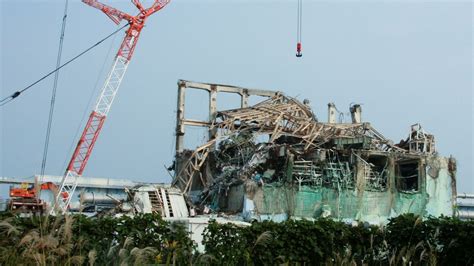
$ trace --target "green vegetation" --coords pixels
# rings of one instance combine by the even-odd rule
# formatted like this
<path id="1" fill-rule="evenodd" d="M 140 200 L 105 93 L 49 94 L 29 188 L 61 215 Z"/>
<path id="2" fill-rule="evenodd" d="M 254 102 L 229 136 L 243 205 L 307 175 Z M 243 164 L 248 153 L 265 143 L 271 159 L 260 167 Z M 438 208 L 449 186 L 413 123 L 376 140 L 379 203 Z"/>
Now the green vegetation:
<path id="1" fill-rule="evenodd" d="M 195 246 L 188 236 L 187 231 L 182 224 L 163 221 L 159 215 L 149 214 L 138 215 L 132 218 L 125 216 L 117 218 L 110 217 L 94 218 L 88 218 L 82 215 L 55 217 L 42 217 L 22 218 L 6 214 L 0 217 L 0 265 L 134 265 L 157 264 L 190 264 Z"/>
<path id="2" fill-rule="evenodd" d="M 410 214 L 391 219 L 386 227 L 381 227 L 365 225 L 351 226 L 344 223 L 326 219 L 319 219 L 313 222 L 304 220 L 298 221 L 287 221 L 282 223 L 266 222 L 253 223 L 251 227 L 239 227 L 234 225 L 211 223 L 205 232 L 204 241 L 206 248 L 206 254 L 216 259 L 210 262 L 215 265 L 276 265 L 280 264 L 293 265 L 472 265 L 474 261 L 474 222 L 461 221 L 457 219 L 444 217 L 423 220 L 419 217 Z"/>
<path id="3" fill-rule="evenodd" d="M 386 227 L 363 225 L 353 226 L 327 219 L 319 219 L 315 221 L 289 221 L 281 223 L 267 222 L 254 223 L 248 227 L 242 227 L 231 224 L 218 224 L 212 221 L 204 233 L 205 254 L 196 253 L 196 244 L 191 241 L 185 228 L 182 224 L 163 221 L 160 216 L 151 214 L 138 215 L 132 218 L 125 216 L 117 218 L 110 217 L 90 218 L 83 216 L 43 217 L 22 218 L 8 214 L 0 214 L 0 265 L 185 265 L 388 265 L 472 265 L 474 261 L 474 223 L 446 217 L 423 219 L 413 215 L 406 215 L 391 219 Z"/>

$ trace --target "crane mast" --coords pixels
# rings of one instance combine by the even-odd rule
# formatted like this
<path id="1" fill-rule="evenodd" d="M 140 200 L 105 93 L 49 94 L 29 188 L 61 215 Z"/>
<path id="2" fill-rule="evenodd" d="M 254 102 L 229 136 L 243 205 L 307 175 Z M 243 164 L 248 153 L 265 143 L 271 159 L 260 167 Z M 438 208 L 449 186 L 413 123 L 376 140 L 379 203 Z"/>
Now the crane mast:
<path id="1" fill-rule="evenodd" d="M 132 0 L 132 3 L 136 6 L 139 11 L 138 15 L 132 16 L 114 8 L 94 0 L 81 0 L 86 4 L 100 10 L 106 14 L 114 23 L 118 24 L 123 20 L 128 21 L 129 26 L 114 61 L 94 108 L 90 115 L 82 134 L 72 156 L 55 197 L 55 203 L 50 213 L 62 212 L 66 212 L 76 188 L 78 177 L 82 175 L 108 113 L 112 105 L 136 46 L 141 31 L 147 18 L 152 14 L 158 11 L 168 4 L 170 0 L 155 0 L 151 7 L 145 9 L 142 5 L 139 0 Z"/>

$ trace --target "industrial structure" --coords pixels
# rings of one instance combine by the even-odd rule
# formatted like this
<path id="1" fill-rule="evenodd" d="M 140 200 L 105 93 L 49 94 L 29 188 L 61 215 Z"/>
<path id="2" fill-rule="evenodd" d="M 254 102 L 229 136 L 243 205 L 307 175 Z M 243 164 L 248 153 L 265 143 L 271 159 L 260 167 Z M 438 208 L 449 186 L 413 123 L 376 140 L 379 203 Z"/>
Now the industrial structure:
<path id="1" fill-rule="evenodd" d="M 407 138 L 396 145 L 386 138 L 367 122 L 362 121 L 361 105 L 354 105 L 350 108 L 352 123 L 337 123 L 337 108 L 331 102 L 328 106 L 328 122 L 319 122 L 310 107 L 308 100 L 301 102 L 280 92 L 241 88 L 216 84 L 198 83 L 180 80 L 178 84 L 178 93 L 175 161 L 172 168 L 176 172 L 172 185 L 179 187 L 186 196 L 189 206 L 197 213 L 241 213 L 245 220 L 272 220 L 279 221 L 291 218 L 304 218 L 331 217 L 342 220 L 357 220 L 375 223 L 382 223 L 395 216 L 408 212 L 423 215 L 443 215 L 452 216 L 456 199 L 456 159 L 442 157 L 436 152 L 434 136 L 425 132 L 419 124 L 412 125 Z M 185 92 L 190 89 L 206 90 L 209 94 L 209 121 L 186 120 L 184 102 Z M 208 140 L 194 150 L 185 150 L 182 145 L 186 126 L 207 127 L 209 134 Z M 241 95 L 241 108 L 230 110 L 216 110 L 217 93 L 236 93 Z M 255 95 L 268 99 L 248 107 L 248 97 Z"/>
<path id="2" fill-rule="evenodd" d="M 461 219 L 466 220 L 474 220 L 474 194 L 469 194 L 461 193 L 463 194 L 458 194 L 457 199 L 456 207 L 456 211 L 455 215 Z"/>
<path id="3" fill-rule="evenodd" d="M 54 195 L 70 197 L 67 211 L 74 213 L 87 213 L 91 215 L 148 213 L 155 212 L 168 219 L 185 220 L 191 227 L 201 225 L 211 217 L 225 217 L 227 221 L 240 222 L 328 217 L 344 221 L 361 221 L 378 224 L 386 222 L 389 218 L 405 213 L 413 213 L 424 216 L 458 215 L 462 218 L 472 218 L 473 206 L 468 201 L 471 195 L 456 195 L 456 160 L 440 156 L 436 150 L 434 136 L 428 133 L 418 124 L 411 126 L 407 138 L 396 144 L 386 138 L 369 123 L 362 120 L 362 110 L 360 105 L 350 106 L 351 123 L 337 121 L 337 110 L 334 103 L 328 104 L 328 122 L 320 122 L 312 111 L 308 99 L 301 102 L 278 91 L 244 88 L 226 85 L 195 82 L 180 80 L 178 86 L 176 132 L 176 153 L 174 163 L 168 168 L 175 173 L 171 184 L 138 183 L 127 180 L 77 177 L 78 192 L 66 195 L 55 187 L 61 183 L 62 177 L 38 176 L 25 180 L 0 178 L 0 183 L 14 184 L 10 210 L 22 212 L 31 212 L 31 199 L 36 198 L 41 207 L 36 207 L 37 211 L 51 210 L 54 203 Z M 201 90 L 208 93 L 209 104 L 205 108 L 209 111 L 207 120 L 188 119 L 185 102 L 186 94 L 189 90 Z M 184 144 L 188 127 L 204 127 L 207 132 L 207 141 L 194 149 L 185 149 Z M 240 96 L 240 108 L 229 110 L 218 110 L 217 100 L 220 93 L 232 93 Z M 264 100 L 254 105 L 249 104 L 249 98 L 258 97 Z M 32 192 L 34 188 L 39 188 L 40 193 Z"/>
<path id="4" fill-rule="evenodd" d="M 105 215 L 126 214 L 133 215 L 137 213 L 158 213 L 165 218 L 172 218 L 189 217 L 188 210 L 181 192 L 167 184 L 135 182 L 127 179 L 93 178 L 87 177 L 79 177 L 77 180 L 77 189 L 71 198 L 67 209 L 69 213 L 75 214 L 79 213 L 92 216 L 99 215 Z M 62 177 L 58 176 L 43 176 L 38 175 L 23 179 L 15 178 L 0 177 L 0 184 L 10 184 L 10 199 L 3 207 L 3 211 L 7 209 L 14 212 L 21 213 L 46 213 L 54 206 L 55 196 L 58 191 L 56 184 L 60 184 Z"/>

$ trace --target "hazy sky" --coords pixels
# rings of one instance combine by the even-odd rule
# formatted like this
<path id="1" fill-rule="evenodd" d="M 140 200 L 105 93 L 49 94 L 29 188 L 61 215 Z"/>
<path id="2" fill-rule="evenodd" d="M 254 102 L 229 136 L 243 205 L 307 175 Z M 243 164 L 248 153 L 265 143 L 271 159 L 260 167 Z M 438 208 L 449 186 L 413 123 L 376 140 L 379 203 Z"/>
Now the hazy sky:
<path id="1" fill-rule="evenodd" d="M 321 120 L 326 120 L 327 102 L 335 102 L 339 110 L 348 111 L 350 103 L 363 103 L 363 118 L 394 142 L 406 137 L 412 124 L 420 122 L 427 131 L 435 135 L 439 153 L 445 156 L 454 155 L 458 160 L 458 192 L 474 193 L 473 160 L 472 3 L 451 1 L 303 1 L 303 58 L 295 58 L 296 20 L 296 1 L 172 1 L 168 6 L 151 17 L 141 35 L 136 51 L 84 175 L 96 177 L 128 178 L 139 181 L 169 182 L 170 178 L 163 166 L 173 161 L 177 79 L 181 79 L 284 91 L 287 95 L 310 99 L 312 107 Z M 64 1 L 28 1 L 0 0 L 1 16 L 1 96 L 6 96 L 36 80 L 55 66 Z M 83 128 L 82 118 L 89 113 L 123 36 L 121 33 L 63 69 L 60 74 L 46 174 L 62 175 L 78 138 L 74 135 Z M 0 176 L 25 177 L 40 171 L 53 79 L 49 78 L 28 91 L 10 104 L 0 108 Z M 69 59 L 118 28 L 106 15 L 77 1 L 71 0 L 64 43 L 63 60 Z M 192 94 L 188 115 L 193 118 L 202 118 L 207 104 L 206 93 Z M 237 97 L 221 97 L 221 108 L 236 107 Z M 106 1 L 120 8 L 133 11 L 130 1 Z M 204 138 L 195 132 L 188 139 L 187 146 L 194 147 Z"/>

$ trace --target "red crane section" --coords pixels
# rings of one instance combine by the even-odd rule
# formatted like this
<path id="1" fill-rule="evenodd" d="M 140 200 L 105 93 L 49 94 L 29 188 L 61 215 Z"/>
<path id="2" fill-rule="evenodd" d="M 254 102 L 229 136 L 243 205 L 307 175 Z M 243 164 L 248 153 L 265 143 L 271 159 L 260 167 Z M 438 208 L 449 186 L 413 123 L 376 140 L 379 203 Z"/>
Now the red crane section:
<path id="1" fill-rule="evenodd" d="M 75 150 L 69 163 L 65 174 L 62 179 L 59 192 L 56 196 L 55 204 L 50 213 L 57 211 L 66 212 L 75 190 L 77 186 L 77 178 L 82 175 L 95 143 L 101 130 L 106 117 L 111 107 L 133 54 L 141 31 L 148 17 L 161 9 L 168 4 L 170 0 L 155 0 L 153 4 L 148 8 L 144 8 L 139 0 L 132 0 L 132 2 L 137 8 L 139 12 L 136 16 L 132 16 L 115 8 L 109 6 L 94 0 L 81 0 L 86 4 L 98 9 L 105 13 L 114 23 L 118 24 L 123 20 L 127 20 L 129 24 L 125 37 L 122 42 L 111 69 L 103 87 L 94 109 L 91 113 Z M 68 195 L 66 199 L 61 195 Z"/>
<path id="2" fill-rule="evenodd" d="M 122 56 L 128 60 L 130 60 L 132 56 L 141 30 L 145 24 L 146 19 L 151 15 L 156 12 L 160 10 L 169 3 L 170 0 L 155 0 L 151 7 L 145 9 L 139 0 L 132 0 L 132 2 L 137 8 L 140 11 L 138 15 L 132 16 L 115 8 L 109 6 L 105 4 L 101 3 L 96 0 L 81 0 L 86 4 L 93 7 L 98 9 L 105 13 L 114 23 L 119 24 L 123 20 L 127 20 L 130 25 L 127 31 L 124 39 L 118 52 L 117 56 Z"/>
<path id="3" fill-rule="evenodd" d="M 96 0 L 83 0 L 84 3 L 88 5 L 98 9 L 105 13 L 106 15 L 114 21 L 114 23 L 119 24 L 122 19 L 129 21 L 134 17 L 132 16 L 131 16 L 121 11 L 107 5 L 99 2 Z"/>

